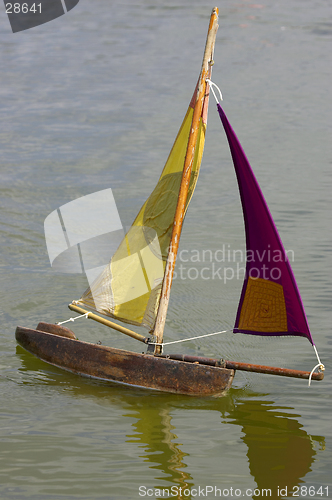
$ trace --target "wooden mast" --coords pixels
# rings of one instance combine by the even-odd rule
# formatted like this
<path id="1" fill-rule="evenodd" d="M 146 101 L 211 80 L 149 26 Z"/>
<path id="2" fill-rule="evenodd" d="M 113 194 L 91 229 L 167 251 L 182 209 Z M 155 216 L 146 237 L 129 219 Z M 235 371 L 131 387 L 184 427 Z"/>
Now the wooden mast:
<path id="1" fill-rule="evenodd" d="M 169 250 L 158 311 L 156 318 L 154 333 L 157 343 L 162 343 L 164 329 L 169 301 L 174 269 L 184 217 L 189 185 L 195 152 L 203 106 L 206 95 L 206 80 L 210 75 L 213 58 L 214 48 L 218 24 L 218 9 L 216 6 L 212 11 L 207 37 L 201 72 L 200 74 L 191 127 L 191 133 L 189 137 L 181 182 Z M 155 345 L 155 355 L 161 352 L 161 346 Z"/>

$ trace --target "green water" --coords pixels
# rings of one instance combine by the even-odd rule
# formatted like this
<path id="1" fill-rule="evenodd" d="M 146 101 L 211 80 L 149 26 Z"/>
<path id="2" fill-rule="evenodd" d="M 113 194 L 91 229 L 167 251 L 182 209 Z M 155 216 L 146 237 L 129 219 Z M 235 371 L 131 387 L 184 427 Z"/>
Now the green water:
<path id="1" fill-rule="evenodd" d="M 293 267 L 316 345 L 326 368 L 325 380 L 308 387 L 306 381 L 237 372 L 232 389 L 221 398 L 193 398 L 142 391 L 85 380 L 47 365 L 16 346 L 14 334 L 17 325 L 35 327 L 39 321 L 60 321 L 72 316 L 66 305 L 81 295 L 88 283 L 83 275 L 57 273 L 50 267 L 42 224 L 49 213 L 73 199 L 111 187 L 124 225 L 130 224 L 157 181 L 192 94 L 200 68 L 211 5 L 204 1 L 142 2 L 80 2 L 70 13 L 45 25 L 13 35 L 3 9 L 0 19 L 0 101 L 1 105 L 0 224 L 1 251 L 0 358 L 0 500 L 184 498 L 329 498 L 332 494 L 331 471 L 331 252 L 330 214 L 331 208 L 331 99 L 330 94 L 332 41 L 331 6 L 326 2 L 305 3 L 294 0 L 256 4 L 228 0 L 219 5 L 220 13 L 213 78 L 224 94 L 224 108 L 255 171 L 285 245 L 294 253 Z M 243 223 L 235 176 L 225 138 L 211 101 L 205 153 L 197 188 L 187 215 L 181 245 L 185 279 L 175 278 L 165 334 L 168 341 L 232 328 L 242 283 L 236 276 L 236 263 L 226 252 L 244 248 Z M 310 370 L 317 363 L 313 350 L 305 339 L 265 339 L 229 333 L 178 345 L 172 351 Z M 72 326 L 78 338 L 140 351 L 136 342 L 82 319 Z M 212 264 L 220 266 L 222 279 L 193 279 L 205 266 L 212 272 Z M 215 252 L 226 249 L 224 262 L 218 264 Z M 212 255 L 212 260 L 204 261 L 203 255 Z"/>

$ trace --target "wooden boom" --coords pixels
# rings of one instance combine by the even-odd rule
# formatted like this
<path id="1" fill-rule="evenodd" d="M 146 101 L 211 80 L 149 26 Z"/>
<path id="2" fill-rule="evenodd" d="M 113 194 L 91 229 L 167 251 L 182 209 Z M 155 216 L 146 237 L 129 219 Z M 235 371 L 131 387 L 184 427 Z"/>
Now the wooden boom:
<path id="1" fill-rule="evenodd" d="M 118 331 L 127 335 L 148 345 L 150 338 L 146 337 L 131 330 L 108 320 L 100 316 L 95 314 L 75 305 L 72 303 L 68 305 L 69 309 L 70 309 L 83 315 L 87 313 L 87 317 Z"/>
<path id="2" fill-rule="evenodd" d="M 310 373 L 311 372 L 292 369 L 265 366 L 239 362 L 225 361 L 225 366 L 230 369 L 247 371 L 252 372 L 277 375 L 282 376 L 294 377 L 299 378 L 309 379 Z M 314 372 L 311 378 L 314 380 L 323 380 L 324 376 L 324 372 Z"/>

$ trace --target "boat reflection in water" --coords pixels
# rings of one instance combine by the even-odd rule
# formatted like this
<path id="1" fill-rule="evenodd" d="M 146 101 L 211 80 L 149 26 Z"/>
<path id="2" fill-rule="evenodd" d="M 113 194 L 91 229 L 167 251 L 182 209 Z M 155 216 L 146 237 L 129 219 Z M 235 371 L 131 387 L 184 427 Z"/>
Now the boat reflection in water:
<path id="1" fill-rule="evenodd" d="M 320 436 L 311 436 L 304 430 L 294 414 L 290 413 L 292 408 L 280 408 L 272 401 L 265 401 L 260 394 L 243 394 L 239 399 L 231 397 L 237 392 L 231 389 L 229 396 L 217 402 L 213 401 L 200 402 L 200 405 L 182 403 L 176 404 L 166 403 L 164 407 L 151 409 L 147 402 L 132 412 L 140 417 L 133 426 L 137 432 L 135 441 L 145 445 L 145 458 L 153 464 L 153 468 L 164 471 L 163 479 L 177 485 L 181 490 L 195 488 L 195 484 L 185 464 L 185 446 L 179 444 L 176 428 L 172 423 L 172 414 L 177 414 L 181 409 L 195 411 L 220 411 L 221 420 L 219 428 L 210 429 L 213 433 L 215 441 L 219 441 L 222 449 L 225 438 L 223 425 L 229 423 L 240 427 L 242 432 L 241 440 L 246 444 L 249 469 L 258 490 L 271 490 L 271 498 L 275 498 L 287 488 L 289 493 L 296 486 L 304 482 L 303 478 L 310 471 L 316 454 L 315 441 L 320 449 L 324 449 L 324 438 Z M 231 483 L 236 489 L 236 477 L 230 482 L 225 483 L 224 464 L 226 457 L 219 456 L 214 458 L 220 463 L 220 478 L 213 481 L 210 477 L 206 477 L 207 484 L 228 490 Z"/>
<path id="2" fill-rule="evenodd" d="M 321 436 L 311 436 L 303 428 L 300 422 L 300 415 L 295 414 L 291 406 L 279 406 L 265 394 L 255 393 L 248 389 L 232 389 L 222 398 L 197 398 L 153 392 L 148 392 L 85 380 L 78 376 L 66 373 L 39 360 L 18 346 L 17 353 L 21 361 L 20 373 L 24 383 L 35 386 L 43 384 L 68 393 L 73 404 L 91 400 L 97 408 L 106 406 L 127 420 L 128 428 L 125 432 L 128 454 L 128 445 L 138 448 L 141 459 L 152 472 L 154 483 L 146 486 L 172 491 L 198 488 L 198 481 L 200 486 L 213 485 L 219 488 L 246 487 L 271 490 L 270 498 L 280 498 L 279 492 L 287 487 L 288 492 L 305 481 L 305 476 L 310 472 L 317 455 L 325 446 L 325 438 Z M 80 426 L 85 424 L 88 416 L 82 415 L 82 422 L 75 420 L 75 426 L 81 434 Z M 210 463 L 214 464 L 214 478 L 208 473 Z M 242 453 L 247 455 L 248 467 L 243 459 Z M 171 498 L 185 498 L 180 494 Z M 98 421 L 102 424 L 102 417 L 98 416 Z M 219 462 L 220 470 L 215 474 Z M 105 428 L 110 426 L 107 420 Z"/>

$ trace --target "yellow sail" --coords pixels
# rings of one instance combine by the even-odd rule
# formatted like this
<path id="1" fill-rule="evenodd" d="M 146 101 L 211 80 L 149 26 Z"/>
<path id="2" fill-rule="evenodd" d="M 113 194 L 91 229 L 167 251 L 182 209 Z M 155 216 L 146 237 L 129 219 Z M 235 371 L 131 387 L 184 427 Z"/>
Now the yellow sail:
<path id="1" fill-rule="evenodd" d="M 194 95 L 158 182 L 155 188 L 140 210 L 135 220 L 112 258 L 100 275 L 85 292 L 76 304 L 86 306 L 103 314 L 131 324 L 144 326 L 149 329 L 153 329 L 159 302 L 162 283 L 164 275 L 174 219 L 178 198 L 188 141 L 191 130 L 193 109 L 197 93 L 195 89 Z M 204 146 L 207 116 L 208 94 L 205 99 L 201 118 L 187 200 L 186 207 L 187 208 L 197 182 Z"/>

